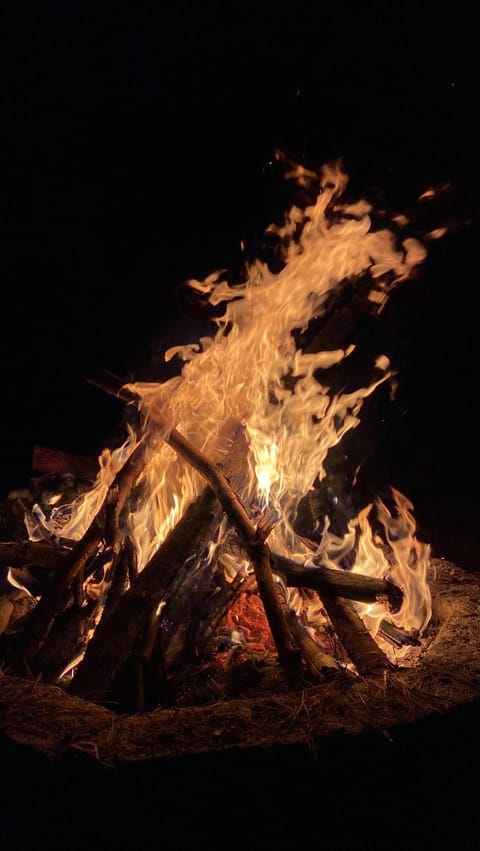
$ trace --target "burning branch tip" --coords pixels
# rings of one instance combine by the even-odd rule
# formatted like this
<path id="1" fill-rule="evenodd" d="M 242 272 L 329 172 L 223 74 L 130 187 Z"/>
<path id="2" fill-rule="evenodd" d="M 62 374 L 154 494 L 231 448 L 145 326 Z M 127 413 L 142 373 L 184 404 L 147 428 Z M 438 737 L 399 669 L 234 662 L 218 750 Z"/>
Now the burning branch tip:
<path id="1" fill-rule="evenodd" d="M 387 596 L 388 604 L 393 614 L 399 611 L 403 602 L 404 598 L 404 594 L 402 590 L 389 579 L 386 579 L 385 581 L 387 588 Z"/>

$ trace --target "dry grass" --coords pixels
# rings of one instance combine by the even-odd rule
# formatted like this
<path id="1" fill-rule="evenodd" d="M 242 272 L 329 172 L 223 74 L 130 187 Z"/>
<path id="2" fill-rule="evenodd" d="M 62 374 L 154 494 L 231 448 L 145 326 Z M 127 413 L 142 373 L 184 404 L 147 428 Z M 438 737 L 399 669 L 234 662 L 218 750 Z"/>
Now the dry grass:
<path id="1" fill-rule="evenodd" d="M 215 701 L 205 706 L 189 706 L 121 716 L 108 708 L 72 696 L 60 688 L 12 676 L 4 668 L 0 669 L 0 729 L 7 737 L 56 759 L 71 751 L 80 751 L 94 760 L 110 766 L 153 759 L 237 748 L 261 747 L 305 743 L 316 753 L 323 737 L 334 733 L 349 736 L 376 731 L 389 737 L 393 727 L 438 713 L 446 713 L 457 705 L 473 701 L 480 693 L 480 582 L 446 562 L 439 562 L 433 587 L 434 613 L 418 660 L 413 667 L 398 667 L 368 678 L 340 676 L 329 682 L 296 691 L 285 690 L 271 695 Z"/>

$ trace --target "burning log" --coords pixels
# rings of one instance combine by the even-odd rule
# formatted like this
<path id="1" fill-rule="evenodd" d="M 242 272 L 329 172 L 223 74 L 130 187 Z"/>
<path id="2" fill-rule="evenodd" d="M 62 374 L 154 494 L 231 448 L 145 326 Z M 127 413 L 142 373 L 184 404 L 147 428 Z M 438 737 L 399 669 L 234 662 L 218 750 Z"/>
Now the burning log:
<path id="1" fill-rule="evenodd" d="M 94 560 L 94 569 L 89 574 L 86 584 L 86 589 L 79 583 L 83 602 L 79 606 L 75 589 L 69 604 L 56 615 L 49 632 L 31 664 L 32 668 L 47 682 L 57 682 L 78 663 L 83 656 L 92 633 L 105 611 L 109 611 L 119 597 L 126 591 L 128 584 L 128 574 L 134 559 L 128 537 L 115 558 L 113 547 L 105 549 Z M 75 582 L 81 574 L 77 574 Z"/>
<path id="2" fill-rule="evenodd" d="M 397 611 L 400 607 L 403 597 L 401 590 L 388 579 L 380 579 L 347 571 L 330 569 L 322 565 L 306 566 L 273 552 L 272 557 L 272 568 L 274 572 L 282 576 L 287 587 L 309 588 L 325 594 L 334 595 L 352 600 L 366 602 L 374 602 L 381 598 L 386 599 L 393 611 Z"/>
<path id="3" fill-rule="evenodd" d="M 308 588 L 359 602 L 373 602 L 385 597 L 393 611 L 398 611 L 403 597 L 401 590 L 391 580 L 372 577 L 359 573 L 331 569 L 321 565 L 308 566 L 275 552 L 271 552 L 272 567 L 273 572 L 282 577 L 287 587 Z M 56 543 L 27 541 L 29 542 L 0 542 L 0 563 L 14 567 L 44 567 L 53 570 L 64 569 L 71 552 L 61 547 Z M 180 579 L 179 586 L 183 583 Z"/>
<path id="4" fill-rule="evenodd" d="M 304 573 L 316 572 L 308 586 L 316 588 L 332 624 L 335 633 L 360 674 L 364 675 L 387 668 L 389 663 L 387 658 L 371 635 L 348 599 L 339 599 L 337 595 L 340 588 L 341 597 L 348 598 L 353 590 L 352 599 L 357 599 L 364 594 L 364 601 L 368 596 L 371 601 L 387 595 L 397 610 L 402 600 L 402 593 L 388 580 L 372 580 L 369 588 L 367 577 L 363 577 L 357 586 L 355 574 L 328 569 L 324 567 L 302 569 L 290 560 L 273 556 L 273 562 L 278 572 L 283 572 L 287 582 L 295 587 L 305 587 Z"/>
<path id="5" fill-rule="evenodd" d="M 20 639 L 16 653 L 12 659 L 13 667 L 22 670 L 28 669 L 45 638 L 68 590 L 75 578 L 84 568 L 90 558 L 95 554 L 104 534 L 104 515 L 113 490 L 116 494 L 115 513 L 120 512 L 143 466 L 144 454 L 144 447 L 141 442 L 127 460 L 112 484 L 97 515 L 93 519 L 85 535 L 74 547 L 64 567 L 53 576 L 49 586 L 36 607 Z"/>
<path id="6" fill-rule="evenodd" d="M 317 680 L 319 676 L 322 678 L 327 679 L 344 672 L 337 660 L 330 654 L 321 649 L 318 643 L 308 632 L 300 622 L 296 614 L 288 605 L 288 601 L 285 599 L 284 604 L 287 622 L 291 630 L 293 636 L 302 653 L 304 659 L 311 675 Z"/>
<path id="7" fill-rule="evenodd" d="M 300 655 L 295 647 L 283 614 L 272 575 L 269 550 L 265 542 L 259 535 L 245 508 L 230 484 L 226 475 L 211 465 L 207 458 L 199 452 L 182 436 L 171 432 L 168 441 L 192 466 L 206 478 L 222 506 L 228 518 L 242 538 L 254 568 L 259 591 L 282 666 L 291 685 L 299 683 L 299 673 Z"/>
<path id="8" fill-rule="evenodd" d="M 399 608 L 402 598 L 402 592 L 391 582 L 321 567 L 303 568 L 291 560 L 270 552 L 265 542 L 261 540 L 244 507 L 225 476 L 210 464 L 207 458 L 197 451 L 175 428 L 166 435 L 166 441 L 209 481 L 230 520 L 244 542 L 245 548 L 254 566 L 257 581 L 275 642 L 279 651 L 279 657 L 290 684 L 299 683 L 299 662 L 301 655 L 295 647 L 288 625 L 289 621 L 285 618 L 271 574 L 272 570 L 283 576 L 288 587 L 310 587 L 327 592 L 329 616 L 343 638 L 342 642 L 354 655 L 353 661 L 362 671 L 385 664 L 385 658 L 353 609 L 340 604 L 335 606 L 332 590 L 346 597 L 372 602 L 380 597 L 386 597 L 394 610 Z M 138 404 L 137 394 L 114 377 L 97 377 L 91 379 L 91 383 L 131 404 Z M 97 699 L 104 697 L 107 685 L 97 693 Z M 129 652 L 116 655 L 125 663 Z M 82 685 L 78 686 L 78 676 L 77 672 L 77 693 L 82 694 Z M 162 414 L 157 411 L 156 415 L 162 425 L 163 419 Z M 91 681 L 94 675 L 91 669 L 89 678 L 86 674 L 84 679 Z M 302 638 L 302 631 L 296 630 L 297 640 Z M 98 669 L 95 661 L 91 667 Z M 153 596 L 158 601 L 157 591 Z M 141 631 L 140 625 L 136 640 Z"/>
<path id="9" fill-rule="evenodd" d="M 165 441 L 208 481 L 228 517 L 243 540 L 253 565 L 259 590 L 274 639 L 277 646 L 279 657 L 289 682 L 299 684 L 300 656 L 293 643 L 280 606 L 271 570 L 269 551 L 265 543 L 259 536 L 246 510 L 228 481 L 228 477 L 212 465 L 206 457 L 200 452 L 175 428 L 169 430 L 161 412 L 156 409 L 155 414 L 159 424 L 165 432 Z M 127 387 L 123 387 L 114 382 L 91 381 L 98 386 L 126 401 L 137 402 L 138 396 Z"/>
<path id="10" fill-rule="evenodd" d="M 306 568 L 298 563 L 277 553 L 271 553 L 273 571 L 283 575 L 290 587 L 309 587 L 332 592 L 333 588 L 338 595 L 359 601 L 372 602 L 380 596 L 387 597 L 394 610 L 398 608 L 402 599 L 402 592 L 392 582 L 346 572 L 336 571 L 320 566 Z M 132 388 L 122 383 L 120 378 L 109 373 L 99 372 L 89 378 L 89 382 L 103 391 L 135 406 L 139 404 L 139 397 Z M 166 439 L 174 449 L 184 456 L 194 466 L 198 464 L 193 447 L 188 447 L 187 441 L 174 429 Z M 208 478 L 211 473 L 211 466 L 207 459 L 202 459 L 202 464 L 196 468 Z M 323 348 L 324 342 L 323 334 L 319 332 L 312 344 L 312 349 Z M 364 296 L 357 298 L 363 304 Z"/>
<path id="11" fill-rule="evenodd" d="M 209 481 L 230 520 L 243 540 L 254 567 L 259 589 L 281 662 L 290 684 L 299 683 L 299 661 L 302 653 L 295 652 L 295 646 L 270 573 L 276 564 L 279 573 L 287 576 L 287 583 L 298 588 L 302 583 L 309 584 L 308 569 L 303 571 L 291 561 L 271 554 L 265 542 L 260 539 L 246 511 L 224 475 L 220 472 L 180 434 L 174 428 L 165 439 Z M 352 608 L 329 601 L 328 609 L 330 617 L 338 628 L 344 645 L 350 648 L 350 657 L 362 672 L 386 664 L 386 659 Z M 314 586 L 330 587 L 330 594 L 333 583 L 350 596 L 363 595 L 370 600 L 377 599 L 379 595 L 388 596 L 397 608 L 401 600 L 401 593 L 393 584 L 386 581 L 373 580 L 364 582 L 365 577 L 358 580 L 354 574 L 344 574 L 346 581 L 342 582 L 335 571 L 319 568 L 311 580 Z M 135 402 L 135 393 L 129 389 L 101 382 L 101 387 L 131 402 Z M 297 639 L 302 635 L 296 628 Z"/>
<path id="12" fill-rule="evenodd" d="M 299 661 L 299 653 L 294 646 L 283 615 L 272 575 L 269 571 L 268 550 L 265 543 L 257 539 L 256 531 L 245 509 L 230 486 L 227 476 L 231 471 L 226 460 L 226 475 L 213 467 L 207 459 L 177 432 L 173 437 L 171 432 L 168 439 L 203 474 L 212 486 L 204 490 L 197 502 L 191 505 L 141 573 L 130 590 L 122 599 L 105 622 L 105 630 L 97 629 L 71 686 L 74 693 L 98 700 L 103 698 L 115 675 L 127 661 L 148 620 L 157 607 L 176 573 L 195 552 L 202 552 L 201 541 L 205 547 L 219 521 L 215 495 L 239 532 L 244 538 L 256 570 L 256 578 L 282 664 L 286 667 L 287 676 L 294 679 L 292 655 Z"/>
<path id="13" fill-rule="evenodd" d="M 162 613 L 165 627 L 155 654 L 162 658 L 162 664 L 175 678 L 176 682 L 184 681 L 189 672 L 193 670 L 193 662 L 203 658 L 208 651 L 209 643 L 232 607 L 241 595 L 246 594 L 256 586 L 255 577 L 240 569 L 231 582 L 227 581 L 221 552 L 222 548 L 217 548 L 208 557 L 198 559 L 194 564 L 190 563 L 184 565 L 171 584 Z"/>
<path id="14" fill-rule="evenodd" d="M 288 587 L 311 587 L 322 590 L 329 589 L 346 596 L 371 601 L 381 595 L 389 595 L 391 600 L 398 601 L 402 595 L 391 583 L 320 567 L 305 568 L 277 554 L 272 554 L 272 569 L 283 576 Z M 57 625 L 37 654 L 35 667 L 48 679 L 58 677 L 65 665 L 81 647 L 89 628 L 95 620 L 94 607 L 90 606 L 59 616 Z M 333 668 L 332 661 L 322 655 L 319 647 L 296 621 L 293 613 L 287 613 L 288 623 L 309 667 L 324 670 Z M 12 551 L 20 562 L 30 552 L 36 552 L 44 558 L 51 554 L 52 546 L 31 544 L 26 548 Z M 111 532 L 107 539 L 114 544 L 116 523 L 111 520 Z M 118 505 L 115 488 L 111 488 L 109 498 L 114 506 Z M 137 639 L 141 632 L 145 621 L 141 618 L 132 618 L 138 624 Z M 116 658 L 125 664 L 129 654 L 128 650 L 125 655 L 116 654 Z M 150 586 L 147 597 L 158 601 L 158 596 L 154 595 Z M 110 613 L 111 606 L 106 604 L 105 613 Z M 110 518 L 119 516 L 114 512 L 109 511 Z M 222 603 L 224 613 L 229 604 Z M 317 658 L 317 662 L 312 665 L 311 658 Z M 62 561 L 67 557 L 62 553 Z M 217 516 L 215 524 L 220 520 Z M 103 668 L 99 664 L 98 671 Z M 112 671 L 111 664 L 107 668 Z M 238 583 L 239 590 L 242 583 Z M 230 599 L 234 599 L 234 592 Z"/>
<path id="15" fill-rule="evenodd" d="M 369 206 L 337 204 L 345 177 L 333 168 L 325 168 L 318 205 L 295 211 L 279 234 L 288 254 L 285 273 L 274 282 L 263 268 L 237 287 L 214 276 L 193 284 L 214 305 L 228 303 L 223 317 L 216 317 L 218 336 L 170 349 L 165 360 L 178 355 L 187 363 L 181 375 L 161 385 L 127 385 L 109 376 L 89 381 L 133 406 L 138 444 L 120 470 L 108 457 L 92 489 L 92 502 L 57 503 L 55 493 L 33 508 L 26 522 L 29 533 L 68 535 L 75 525 L 75 543 L 49 582 L 13 651 L 13 669 L 58 680 L 66 661 L 75 672 L 69 686 L 72 695 L 142 709 L 151 704 L 152 689 L 167 703 L 175 688 L 200 657 L 204 670 L 217 661 L 207 654 L 218 647 L 231 683 L 238 659 L 257 676 L 261 652 L 276 653 L 269 681 L 295 688 L 346 669 L 349 659 L 362 677 L 388 671 L 389 659 L 371 635 L 399 642 L 410 627 L 420 634 L 430 618 L 430 598 L 425 582 L 429 549 L 415 542 L 408 501 L 394 499 L 395 517 L 376 499 L 374 525 L 366 522 L 372 504 L 350 520 L 342 542 L 328 512 L 311 533 L 323 535 L 317 553 L 302 563 L 308 544 L 298 531 L 299 506 L 327 476 L 326 456 L 357 423 L 365 400 L 393 375 L 388 358 L 380 354 L 373 365 L 368 357 L 367 384 L 339 380 L 355 361 L 345 338 L 364 315 L 379 312 L 391 290 L 425 258 L 423 246 L 408 237 L 399 245 L 387 228 L 370 233 Z M 220 428 L 233 417 L 246 425 L 241 450 L 232 440 L 228 454 Z M 68 461 L 38 451 L 33 462 L 56 473 Z M 387 606 L 396 614 L 390 629 L 374 631 Z M 382 539 L 400 556 L 391 568 L 381 549 Z M 228 535 L 240 542 L 241 560 L 225 548 Z M 349 600 L 370 604 L 365 624 Z M 330 630 L 323 630 L 326 618 L 343 649 L 337 660 Z M 225 679 L 217 684 L 219 694 L 236 694 Z M 319 319 L 325 320 L 315 340 L 307 342 Z M 249 602 L 259 615 L 256 624 L 245 608 Z M 75 523 L 62 529 L 70 509 Z M 237 627 L 243 605 L 245 630 Z M 361 575 L 362 567 L 373 572 L 377 578 Z M 123 700 L 133 682 L 134 696 Z M 415 607 L 411 617 L 408 602 L 414 597 Z M 244 659 L 248 642 L 254 655 Z M 123 446 L 113 458 L 123 459 Z M 218 626 L 227 613 L 223 632 Z"/>

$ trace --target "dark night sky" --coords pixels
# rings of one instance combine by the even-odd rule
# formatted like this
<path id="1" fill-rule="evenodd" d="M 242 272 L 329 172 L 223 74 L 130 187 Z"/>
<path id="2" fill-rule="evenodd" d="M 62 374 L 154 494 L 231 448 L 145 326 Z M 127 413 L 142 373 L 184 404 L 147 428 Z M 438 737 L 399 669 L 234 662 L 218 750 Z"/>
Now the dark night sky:
<path id="1" fill-rule="evenodd" d="M 454 210 L 441 213 L 472 222 L 432 250 L 421 282 L 400 300 L 396 333 L 407 413 L 399 427 L 380 436 L 390 460 L 398 453 L 397 485 L 407 490 L 430 531 L 438 515 L 453 526 L 464 515 L 461 499 L 473 510 L 477 491 L 471 474 L 476 442 L 472 405 L 476 384 L 475 325 L 476 246 L 479 177 L 476 114 L 479 91 L 474 30 L 468 15 L 448 10 L 373 3 L 294 4 L 289 11 L 273 4 L 177 3 L 167 10 L 155 3 L 39 4 L 24 14 L 21 5 L 5 16 L 2 133 L 6 144 L 4 161 L 2 247 L 3 321 L 0 341 L 3 399 L 1 469 L 2 494 L 29 481 L 33 443 L 95 455 L 122 430 L 122 408 L 86 383 L 94 368 L 107 368 L 128 378 L 162 378 L 161 353 L 167 345 L 198 337 L 203 320 L 180 294 L 183 280 L 238 263 L 240 242 L 261 232 L 277 211 L 281 193 L 267 164 L 278 147 L 310 166 L 340 157 L 355 189 L 385 193 L 394 203 L 410 205 L 427 184 L 448 181 L 454 186 Z M 432 507 L 429 489 L 444 496 Z"/>
<path id="2" fill-rule="evenodd" d="M 161 353 L 167 345 L 196 337 L 202 321 L 180 293 L 183 280 L 238 263 L 240 243 L 268 226 L 282 196 L 267 164 L 278 147 L 311 166 L 342 156 L 353 186 L 409 205 L 429 183 L 452 183 L 452 206 L 441 215 L 471 222 L 435 245 L 419 280 L 399 297 L 384 329 L 400 364 L 401 404 L 383 426 L 375 425 L 380 445 L 369 466 L 385 470 L 412 500 L 424 534 L 440 554 L 477 571 L 478 438 L 474 403 L 478 385 L 477 308 L 479 222 L 478 37 L 469 4 L 332 3 L 190 3 L 179 0 L 166 10 L 162 2 L 8 4 L 1 23 L 1 137 L 3 142 L 0 245 L 2 298 L 0 357 L 2 398 L 0 470 L 0 497 L 28 483 L 33 444 L 92 454 L 115 441 L 122 426 L 122 407 L 85 381 L 95 368 L 107 368 L 130 378 L 161 378 Z M 478 809 L 467 765 L 479 766 L 471 729 L 479 724 L 458 714 L 450 737 L 439 727 L 409 729 L 394 745 L 376 740 L 321 754 L 317 763 L 302 751 L 286 766 L 283 754 L 207 758 L 109 778 L 72 764 L 63 771 L 8 746 L 4 748 L 1 832 L 6 830 L 8 850 L 25 849 L 21 827 L 29 820 L 32 840 L 38 848 L 249 848 L 318 847 L 332 829 L 332 848 L 415 848 L 442 847 L 450 827 L 456 847 L 468 847 Z M 227 836 L 220 812 L 231 822 Z"/>

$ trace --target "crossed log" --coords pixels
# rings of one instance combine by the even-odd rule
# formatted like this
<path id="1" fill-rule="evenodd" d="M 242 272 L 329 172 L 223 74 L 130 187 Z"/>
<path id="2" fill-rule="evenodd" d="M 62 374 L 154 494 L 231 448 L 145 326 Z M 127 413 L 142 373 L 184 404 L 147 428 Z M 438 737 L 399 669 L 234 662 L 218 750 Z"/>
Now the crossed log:
<path id="1" fill-rule="evenodd" d="M 232 485 L 244 472 L 247 447 L 243 431 L 238 429 L 221 469 L 196 448 L 176 429 L 168 429 L 160 411 L 156 413 L 158 425 L 170 446 L 198 471 L 206 481 L 205 487 L 124 594 L 105 607 L 69 688 L 72 693 L 94 701 L 104 700 L 112 684 L 139 646 L 159 606 L 186 565 L 203 552 L 225 514 L 238 536 L 252 565 L 256 582 L 281 665 L 290 688 L 302 684 L 302 662 L 312 671 L 323 674 L 339 671 L 339 665 L 311 637 L 288 606 L 283 587 L 310 588 L 319 594 L 340 641 L 361 675 L 388 667 L 388 660 L 366 629 L 351 604 L 351 600 L 373 601 L 381 597 L 396 611 L 401 602 L 402 592 L 388 580 L 381 580 L 319 566 L 305 566 L 270 550 L 260 524 L 256 526 Z M 87 562 L 109 533 L 111 547 L 118 557 L 122 544 L 112 544 L 112 530 L 118 530 L 118 519 L 145 464 L 146 446 L 141 440 L 111 485 L 100 510 L 83 537 L 64 558 L 64 562 L 52 578 L 23 632 L 12 660 L 13 668 L 25 672 L 38 670 L 38 660 L 44 656 L 53 624 L 67 593 L 81 577 Z M 136 394 L 128 388 L 104 378 L 101 387 L 130 403 L 137 404 Z"/>
<path id="2" fill-rule="evenodd" d="M 143 438 L 113 481 L 101 507 L 81 540 L 65 553 L 46 544 L 0 544 L 0 560 L 10 564 L 48 566 L 55 571 L 18 640 L 9 664 L 22 673 L 42 674 L 54 642 L 66 641 L 62 618 L 69 624 L 74 647 L 79 622 L 85 633 L 94 632 L 70 686 L 71 693 L 100 701 L 105 698 L 113 682 L 133 657 L 146 658 L 158 633 L 158 608 L 163 603 L 173 617 L 176 632 L 170 643 L 170 656 L 178 659 L 178 634 L 184 629 L 183 646 L 207 624 L 203 634 L 211 634 L 233 600 L 250 582 L 241 575 L 212 602 L 208 583 L 221 577 L 214 567 L 199 571 L 195 566 L 225 514 L 253 568 L 255 581 L 286 680 L 291 687 L 302 683 L 302 664 L 321 675 L 338 671 L 339 665 L 313 640 L 288 605 L 285 588 L 309 589 L 319 596 L 340 641 L 361 675 L 385 669 L 389 663 L 355 611 L 351 601 L 371 602 L 383 598 L 394 612 L 400 607 L 403 592 L 389 581 L 375 579 L 355 573 L 302 564 L 270 550 L 267 542 L 268 532 L 254 522 L 239 498 L 237 485 L 246 469 L 246 440 L 239 429 L 221 466 L 198 451 L 177 429 L 169 429 L 161 411 L 156 412 L 160 435 L 205 479 L 205 486 L 138 576 L 129 540 L 121 532 L 120 518 L 144 468 L 149 449 Z M 378 300 L 371 297 L 377 284 L 367 277 L 340 289 L 318 331 L 305 347 L 306 352 L 339 348 L 359 321 L 379 311 Z M 86 459 L 35 447 L 33 469 L 60 474 L 68 470 L 91 481 L 97 468 Z M 89 610 L 83 604 L 82 588 L 85 575 L 101 552 L 109 558 L 106 596 Z M 90 382 L 136 407 L 139 400 L 132 389 L 105 375 Z M 293 387 L 299 376 L 289 375 L 284 378 L 285 387 Z M 198 601 L 198 610 L 207 612 L 204 618 L 193 610 L 191 599 Z M 180 623 L 187 609 L 191 624 Z"/>
<path id="3" fill-rule="evenodd" d="M 281 587 L 310 588 L 318 594 L 344 648 L 360 673 L 365 674 L 386 667 L 388 661 L 357 615 L 350 601 L 371 602 L 383 598 L 395 612 L 401 604 L 402 591 L 388 581 L 319 566 L 305 566 L 270 551 L 260 527 L 255 526 L 235 490 L 235 480 L 239 483 L 245 473 L 247 446 L 242 433 L 238 432 L 224 463 L 223 471 L 200 452 L 176 429 L 169 429 L 161 410 L 155 413 L 160 432 L 169 445 L 200 473 L 207 484 L 195 503 L 189 506 L 182 518 L 123 596 L 111 594 L 70 687 L 72 692 L 96 700 L 104 699 L 112 682 L 155 620 L 154 612 L 172 589 L 182 587 L 177 578 L 187 575 L 175 612 L 180 612 L 183 601 L 198 590 L 197 576 L 185 569 L 218 527 L 224 512 L 236 531 L 252 564 L 258 589 L 282 667 L 290 687 L 300 684 L 302 658 L 311 670 L 338 670 L 338 664 L 320 650 L 286 605 Z M 73 593 L 78 609 L 82 603 L 82 583 L 86 567 L 100 547 L 106 545 L 113 552 L 110 583 L 114 588 L 122 583 L 113 579 L 127 542 L 119 534 L 119 518 L 144 467 L 146 446 L 142 440 L 112 483 L 101 508 L 83 537 L 64 558 L 63 566 L 56 571 L 24 629 L 10 663 L 20 673 L 40 673 L 54 638 L 61 640 L 59 630 L 52 630 L 55 620 L 64 609 L 66 596 Z M 341 345 L 360 318 L 372 312 L 371 289 L 376 285 L 367 279 L 340 305 L 335 305 L 305 350 L 316 351 Z M 140 400 L 134 391 L 114 376 L 103 373 L 90 379 L 90 383 L 136 407 Z M 34 464 L 37 469 L 66 469 L 73 463 L 78 470 L 79 459 L 53 455 L 41 447 L 35 449 Z M 233 586 L 223 607 L 211 615 L 212 623 L 218 621 L 243 586 L 239 580 Z M 296 376 L 285 376 L 286 386 L 295 384 Z M 82 459 L 82 473 L 91 472 Z M 89 624 L 93 615 L 90 611 L 84 620 Z M 78 611 L 72 618 L 82 619 Z"/>

